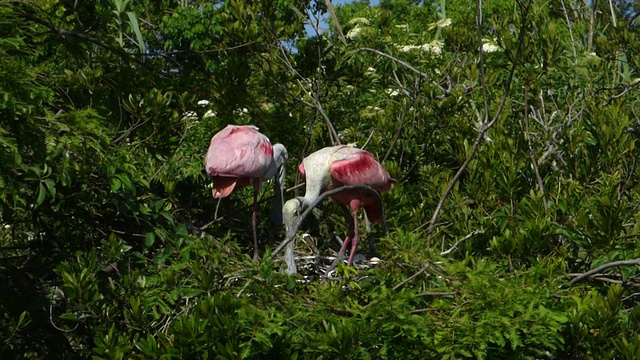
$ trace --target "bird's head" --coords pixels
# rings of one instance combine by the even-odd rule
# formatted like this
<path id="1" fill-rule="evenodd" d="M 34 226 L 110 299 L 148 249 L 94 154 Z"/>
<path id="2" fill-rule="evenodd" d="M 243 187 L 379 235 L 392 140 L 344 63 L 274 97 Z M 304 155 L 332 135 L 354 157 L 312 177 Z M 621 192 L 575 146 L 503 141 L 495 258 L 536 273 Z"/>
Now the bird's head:
<path id="1" fill-rule="evenodd" d="M 286 247 L 285 256 L 285 261 L 287 265 L 287 273 L 292 274 L 296 273 L 297 269 L 295 261 L 294 250 L 295 234 L 290 234 L 290 231 L 295 231 L 298 229 L 293 229 L 297 219 L 302 213 L 303 203 L 302 198 L 297 197 L 287 201 L 283 207 L 283 212 L 284 222 L 286 229 L 286 238 L 290 240 Z"/>
<path id="2" fill-rule="evenodd" d="M 282 167 L 286 162 L 288 159 L 288 153 L 284 145 L 278 143 L 274 145 L 273 146 L 273 155 L 275 163 L 278 168 Z"/>
<path id="3" fill-rule="evenodd" d="M 283 210 L 284 223 L 286 228 L 287 232 L 293 227 L 296 219 L 302 214 L 303 210 L 303 203 L 302 198 L 297 197 L 287 201 L 284 205 Z"/>
<path id="4" fill-rule="evenodd" d="M 270 217 L 273 224 L 280 226 L 283 222 L 283 198 L 286 176 L 286 169 L 285 165 L 288 158 L 288 154 L 286 149 L 283 145 L 278 143 L 273 146 L 273 155 L 274 161 L 273 165 L 266 174 L 264 178 L 269 179 L 274 178 L 275 194 L 273 200 L 272 212 Z"/>
<path id="5" fill-rule="evenodd" d="M 264 180 L 275 178 L 279 185 L 284 185 L 285 177 L 286 173 L 285 165 L 288 159 L 288 153 L 284 145 L 278 143 L 273 146 L 273 164 L 266 173 L 263 178 Z"/>

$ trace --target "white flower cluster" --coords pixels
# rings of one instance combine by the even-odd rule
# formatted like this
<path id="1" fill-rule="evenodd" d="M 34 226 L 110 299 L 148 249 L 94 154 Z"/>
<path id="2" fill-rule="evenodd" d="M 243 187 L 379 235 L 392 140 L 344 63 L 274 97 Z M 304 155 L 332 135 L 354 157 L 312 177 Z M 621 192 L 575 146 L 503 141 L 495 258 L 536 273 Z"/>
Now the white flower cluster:
<path id="1" fill-rule="evenodd" d="M 193 111 L 188 111 L 182 114 L 182 120 L 196 120 L 199 118 L 197 112 Z M 202 117 L 203 119 L 217 116 L 216 112 L 210 109 L 208 109 Z M 204 100 L 198 100 L 197 105 L 201 107 L 206 107 L 210 105 L 210 101 L 202 99 Z"/>
<path id="2" fill-rule="evenodd" d="M 429 24 L 429 30 L 432 30 L 436 28 L 444 28 L 449 26 L 452 24 L 452 20 L 449 18 L 445 18 L 447 19 L 442 19 L 437 22 Z"/>
<path id="3" fill-rule="evenodd" d="M 353 28 L 346 34 L 346 38 L 350 39 L 354 39 L 362 30 L 362 28 L 358 26 L 357 26 Z"/>
<path id="4" fill-rule="evenodd" d="M 350 25 L 356 25 L 346 34 L 346 38 L 351 39 L 353 39 L 358 36 L 364 28 L 370 24 L 370 22 L 368 19 L 360 17 L 356 17 L 358 18 L 354 18 L 347 23 Z"/>
<path id="5" fill-rule="evenodd" d="M 441 55 L 444 46 L 444 42 L 440 40 L 434 40 L 429 43 L 424 44 L 420 45 L 404 45 L 402 46 L 398 45 L 399 50 L 402 52 L 410 52 L 414 50 L 424 51 L 425 52 L 429 52 L 435 55 Z"/>
<path id="6" fill-rule="evenodd" d="M 483 39 L 482 51 L 488 53 L 490 53 L 502 51 L 502 48 L 498 45 L 496 40 L 494 39 Z"/>

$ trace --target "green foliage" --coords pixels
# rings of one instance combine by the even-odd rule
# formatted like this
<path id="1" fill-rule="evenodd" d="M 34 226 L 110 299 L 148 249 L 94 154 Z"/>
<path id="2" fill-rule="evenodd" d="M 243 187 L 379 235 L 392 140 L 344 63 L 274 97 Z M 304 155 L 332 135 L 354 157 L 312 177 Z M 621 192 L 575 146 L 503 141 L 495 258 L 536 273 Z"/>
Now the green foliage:
<path id="1" fill-rule="evenodd" d="M 305 25 L 330 12 L 324 2 L 227 0 L 221 1 L 84 1 L 35 0 L 26 2 L 0 2 L 0 219 L 0 351 L 4 358 L 386 358 L 577 359 L 640 358 L 637 266 L 625 265 L 606 269 L 571 284 L 579 274 L 615 261 L 639 259 L 638 117 L 639 42 L 635 2 L 533 1 L 525 14 L 517 2 L 483 0 L 482 45 L 478 37 L 475 5 L 469 2 L 383 0 L 378 7 L 359 0 L 334 8 L 340 27 L 330 18 L 328 32 L 305 34 Z M 266 182 L 259 201 L 262 261 L 249 260 L 252 189 L 236 189 L 229 203 L 213 201 L 202 161 L 211 136 L 229 123 L 254 125 L 289 151 L 286 198 L 302 194 L 297 165 L 306 154 L 330 144 L 329 121 L 341 142 L 370 150 L 399 182 L 383 196 L 390 235 L 380 237 L 377 223 L 372 228 L 381 262 L 375 266 L 337 267 L 334 279 L 284 275 L 279 255 L 273 260 L 268 253 L 282 238 L 281 230 L 265 219 L 274 189 Z M 348 228 L 335 204 L 323 204 L 303 246 L 318 247 L 321 254 L 332 252 L 334 237 Z M 432 234 L 426 231 L 437 204 L 471 152 L 483 126 L 495 117 L 497 123 L 479 138 L 478 149 L 444 201 Z"/>

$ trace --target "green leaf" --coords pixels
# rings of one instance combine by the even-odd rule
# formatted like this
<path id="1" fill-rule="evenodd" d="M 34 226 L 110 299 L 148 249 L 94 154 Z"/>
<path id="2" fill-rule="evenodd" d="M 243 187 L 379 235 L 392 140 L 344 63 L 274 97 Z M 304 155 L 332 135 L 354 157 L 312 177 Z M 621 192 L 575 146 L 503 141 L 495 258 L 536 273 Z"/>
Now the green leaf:
<path id="1" fill-rule="evenodd" d="M 77 321 L 79 318 L 78 314 L 74 313 L 64 313 L 59 316 L 60 319 L 64 320 Z"/>
<path id="2" fill-rule="evenodd" d="M 49 178 L 47 179 L 45 179 L 44 182 L 46 186 L 48 191 L 52 198 L 55 198 L 56 194 L 55 180 Z"/>
<path id="3" fill-rule="evenodd" d="M 130 24 L 134 33 L 136 37 L 138 46 L 141 54 L 145 54 L 146 50 L 144 39 L 139 26 L 136 15 L 134 12 L 128 12 L 126 13 L 129 19 Z"/>
<path id="4" fill-rule="evenodd" d="M 35 205 L 37 207 L 41 205 L 44 202 L 46 194 L 46 190 L 44 184 L 40 182 L 39 187 L 37 193 L 37 197 Z"/>
<path id="5" fill-rule="evenodd" d="M 155 236 L 154 232 L 148 232 L 145 236 L 145 242 L 144 244 L 146 248 L 147 248 L 151 247 L 154 244 L 155 240 Z"/>
<path id="6" fill-rule="evenodd" d="M 112 177 L 111 179 L 110 186 L 111 192 L 117 192 L 120 188 L 122 184 L 122 181 L 116 177 Z"/>

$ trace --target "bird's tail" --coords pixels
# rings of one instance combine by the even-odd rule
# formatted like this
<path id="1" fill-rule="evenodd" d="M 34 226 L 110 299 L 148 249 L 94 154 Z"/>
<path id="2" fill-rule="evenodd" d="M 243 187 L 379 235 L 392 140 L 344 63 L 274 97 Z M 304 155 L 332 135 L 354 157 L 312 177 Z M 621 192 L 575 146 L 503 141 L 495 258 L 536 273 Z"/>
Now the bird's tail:
<path id="1" fill-rule="evenodd" d="M 214 198 L 221 198 L 226 197 L 230 195 L 234 189 L 237 183 L 238 179 L 233 177 L 214 176 L 214 187 L 212 190 L 212 194 Z"/>

